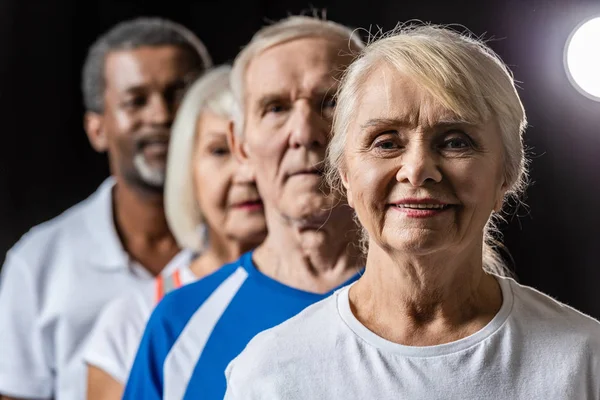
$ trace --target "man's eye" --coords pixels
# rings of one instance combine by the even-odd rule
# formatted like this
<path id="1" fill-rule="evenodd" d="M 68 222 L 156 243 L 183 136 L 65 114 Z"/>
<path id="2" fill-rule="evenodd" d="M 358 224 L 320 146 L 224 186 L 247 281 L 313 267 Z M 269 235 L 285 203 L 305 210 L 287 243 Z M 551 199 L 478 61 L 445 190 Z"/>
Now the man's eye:
<path id="1" fill-rule="evenodd" d="M 182 85 L 173 88 L 166 93 L 165 95 L 165 99 L 169 104 L 176 103 L 180 102 L 183 98 L 186 92 L 186 87 Z"/>
<path id="2" fill-rule="evenodd" d="M 136 108 L 143 107 L 146 103 L 146 98 L 142 96 L 136 96 L 138 97 L 133 97 L 125 100 L 122 104 L 125 108 Z"/>
<path id="3" fill-rule="evenodd" d="M 267 106 L 265 110 L 265 114 L 268 113 L 278 113 L 283 112 L 287 109 L 281 104 L 272 104 L 268 106 Z"/>
<path id="4" fill-rule="evenodd" d="M 335 108 L 337 103 L 336 99 L 332 97 L 331 98 L 325 99 L 323 102 L 322 107 L 325 108 Z"/>

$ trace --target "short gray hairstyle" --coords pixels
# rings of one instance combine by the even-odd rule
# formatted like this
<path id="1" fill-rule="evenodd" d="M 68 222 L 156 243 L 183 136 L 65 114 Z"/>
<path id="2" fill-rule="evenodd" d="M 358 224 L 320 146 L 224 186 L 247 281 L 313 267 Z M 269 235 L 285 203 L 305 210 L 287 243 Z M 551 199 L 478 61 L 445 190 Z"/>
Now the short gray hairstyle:
<path id="1" fill-rule="evenodd" d="M 204 225 L 203 217 L 196 198 L 195 185 L 192 164 L 196 147 L 198 118 L 203 111 L 209 111 L 225 118 L 230 118 L 233 101 L 233 97 L 229 84 L 229 78 L 231 67 L 225 65 L 216 68 L 208 72 L 196 81 L 187 92 L 178 111 L 172 128 L 168 153 L 164 199 L 166 218 L 172 232 L 179 245 L 199 252 L 205 249 L 208 242 Z"/>
<path id="2" fill-rule="evenodd" d="M 507 196 L 518 197 L 527 187 L 527 162 L 522 137 L 527 124 L 524 108 L 517 92 L 512 74 L 500 58 L 485 43 L 469 34 L 463 34 L 446 27 L 433 25 L 407 24 L 398 28 L 369 44 L 357 60 L 347 69 L 338 91 L 331 140 L 327 157 L 327 181 L 334 187 L 342 189 L 339 173 L 344 167 L 343 153 L 346 142 L 346 135 L 360 101 L 362 86 L 372 71 L 380 64 L 384 63 L 406 75 L 426 90 L 443 106 L 465 120 L 473 122 L 484 122 L 492 118 L 498 123 L 505 154 L 505 166 L 504 177 L 508 186 Z M 483 266 L 489 272 L 502 275 L 507 274 L 505 265 L 495 250 L 500 244 L 493 235 L 497 232 L 492 215 L 486 225 L 484 235 Z"/>
<path id="3" fill-rule="evenodd" d="M 212 66 L 212 60 L 204 44 L 190 30 L 179 24 L 165 19 L 143 17 L 119 23 L 97 39 L 89 49 L 82 71 L 82 88 L 84 103 L 86 110 L 102 114 L 104 108 L 103 99 L 105 87 L 105 59 L 110 52 L 122 50 L 131 50 L 146 46 L 158 46 L 169 45 L 178 46 L 188 51 L 194 66 L 199 74 Z"/>
<path id="4" fill-rule="evenodd" d="M 235 105 L 233 117 L 236 136 L 241 136 L 244 130 L 245 118 L 244 113 L 245 91 L 245 75 L 250 62 L 256 57 L 268 49 L 280 44 L 299 39 L 313 37 L 330 39 L 348 43 L 347 51 L 351 54 L 364 48 L 364 44 L 359 35 L 354 30 L 335 22 L 309 16 L 299 15 L 301 16 L 291 16 L 257 31 L 247 46 L 239 53 L 235 59 L 231 76 L 231 85 L 235 100 Z M 345 50 L 340 47 L 340 51 Z"/>

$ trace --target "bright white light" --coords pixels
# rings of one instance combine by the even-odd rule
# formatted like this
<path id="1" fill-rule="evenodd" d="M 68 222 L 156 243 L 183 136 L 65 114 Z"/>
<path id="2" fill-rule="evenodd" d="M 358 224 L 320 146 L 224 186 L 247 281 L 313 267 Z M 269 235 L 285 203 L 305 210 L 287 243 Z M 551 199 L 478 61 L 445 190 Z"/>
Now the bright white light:
<path id="1" fill-rule="evenodd" d="M 576 28 L 567 42 L 565 50 L 565 64 L 568 76 L 575 87 L 583 94 L 597 101 L 600 101 L 600 17 L 596 17 L 585 22 Z"/>

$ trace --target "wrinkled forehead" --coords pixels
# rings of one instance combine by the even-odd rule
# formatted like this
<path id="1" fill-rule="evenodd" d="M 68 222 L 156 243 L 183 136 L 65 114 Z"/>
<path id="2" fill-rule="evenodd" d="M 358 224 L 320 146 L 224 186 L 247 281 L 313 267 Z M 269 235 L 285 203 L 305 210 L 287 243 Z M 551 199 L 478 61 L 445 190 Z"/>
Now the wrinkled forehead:
<path id="1" fill-rule="evenodd" d="M 381 63 L 370 71 L 360 84 L 356 101 L 353 125 L 363 126 L 368 120 L 382 119 L 391 119 L 401 122 L 407 126 L 427 128 L 441 124 L 464 123 L 476 125 L 484 122 L 484 116 L 469 103 L 457 98 L 445 88 L 430 82 L 423 82 L 423 80 L 386 63 Z"/>
<path id="2" fill-rule="evenodd" d="M 210 140 L 222 139 L 226 141 L 229 124 L 229 119 L 208 109 L 204 109 L 199 114 L 196 121 L 196 137 L 202 142 Z"/>
<path id="3" fill-rule="evenodd" d="M 322 38 L 306 37 L 282 43 L 269 48 L 254 57 L 247 67 L 245 75 L 245 91 L 247 99 L 256 99 L 265 93 L 273 93 L 308 94 L 331 90 L 335 92 L 340 76 L 352 60 L 352 56 L 344 53 L 344 44 L 341 40 L 337 41 L 330 39 Z"/>

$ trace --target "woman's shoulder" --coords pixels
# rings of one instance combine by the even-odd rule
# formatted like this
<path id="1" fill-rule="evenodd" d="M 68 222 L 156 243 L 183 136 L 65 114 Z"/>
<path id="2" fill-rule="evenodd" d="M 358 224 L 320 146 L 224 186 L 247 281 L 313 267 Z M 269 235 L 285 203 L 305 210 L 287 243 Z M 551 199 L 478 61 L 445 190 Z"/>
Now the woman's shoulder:
<path id="1" fill-rule="evenodd" d="M 600 353 L 600 322 L 592 317 L 583 313 L 568 305 L 532 287 L 521 284 L 510 278 L 501 278 L 509 285 L 514 297 L 514 314 L 530 326 L 544 330 L 558 338 L 562 335 L 567 336 L 571 339 L 578 337 L 592 343 L 598 347 Z"/>
<path id="2" fill-rule="evenodd" d="M 238 380 L 242 379 L 253 386 L 259 381 L 277 372 L 281 376 L 284 369 L 292 367 L 296 369 L 302 369 L 302 360 L 317 358 L 324 355 L 339 332 L 339 325 L 343 322 L 337 316 L 337 299 L 338 291 L 325 299 L 311 305 L 295 316 L 276 326 L 257 334 L 248 344 L 241 354 L 232 361 L 228 367 L 226 373 L 228 380 L 246 386 Z"/>

